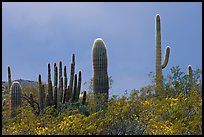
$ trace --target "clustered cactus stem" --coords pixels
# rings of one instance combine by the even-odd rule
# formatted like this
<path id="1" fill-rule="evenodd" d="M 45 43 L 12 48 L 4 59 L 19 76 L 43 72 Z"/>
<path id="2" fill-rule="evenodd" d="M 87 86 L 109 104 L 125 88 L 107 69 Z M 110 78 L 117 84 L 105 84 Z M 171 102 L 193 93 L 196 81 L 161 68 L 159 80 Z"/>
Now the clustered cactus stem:
<path id="1" fill-rule="evenodd" d="M 70 95 L 74 94 L 72 93 L 73 87 L 74 78 L 75 70 L 75 56 L 73 53 L 72 58 L 71 68 L 70 75 L 69 86 L 68 90 L 68 94 Z M 71 98 L 70 96 L 69 98 Z M 67 98 L 68 98 L 68 97 L 67 96 Z"/>
<path id="2" fill-rule="evenodd" d="M 76 102 L 76 98 L 77 94 L 76 91 L 77 93 L 77 74 L 75 74 L 74 83 L 74 87 L 73 91 L 72 98 L 71 102 Z"/>
<path id="3" fill-rule="evenodd" d="M 41 76 L 39 73 L 38 80 L 38 87 L 39 91 L 38 89 L 39 93 L 38 92 L 39 96 L 38 94 L 39 100 L 38 98 L 39 102 L 40 110 L 43 110 L 45 107 L 45 95 L 44 86 L 42 84 L 41 80 Z"/>
<path id="4" fill-rule="evenodd" d="M 107 67 L 107 53 L 106 46 L 104 42 L 101 38 L 97 38 L 94 42 L 92 50 L 92 54 L 93 72 L 93 90 L 95 98 L 96 104 L 95 111 L 98 111 L 102 109 L 106 109 L 107 107 L 109 91 L 109 85 Z"/>
<path id="5" fill-rule="evenodd" d="M 10 91 L 11 83 L 11 73 L 10 66 L 8 66 L 8 90 L 7 88 L 8 92 Z"/>
<path id="6" fill-rule="evenodd" d="M 10 90 L 11 104 L 11 117 L 15 117 L 17 113 L 16 114 L 16 109 L 22 105 L 22 89 L 20 83 L 18 81 L 14 81 L 11 86 Z"/>
<path id="7" fill-rule="evenodd" d="M 76 102 L 77 102 L 79 98 L 81 87 L 81 71 L 79 71 L 78 78 L 78 83 L 77 87 L 78 85 L 76 95 L 76 100 L 75 98 Z"/>
<path id="8" fill-rule="evenodd" d="M 160 92 L 163 86 L 163 82 L 162 69 L 163 69 L 167 66 L 169 58 L 170 52 L 170 48 L 171 47 L 167 46 L 165 53 L 164 63 L 162 64 L 161 65 L 162 60 L 161 62 L 161 32 L 160 17 L 158 13 L 156 16 L 156 94 L 158 94 L 159 90 Z"/>
<path id="9" fill-rule="evenodd" d="M 63 91 L 63 77 L 61 75 L 59 83 L 59 101 L 58 102 L 62 103 Z"/>

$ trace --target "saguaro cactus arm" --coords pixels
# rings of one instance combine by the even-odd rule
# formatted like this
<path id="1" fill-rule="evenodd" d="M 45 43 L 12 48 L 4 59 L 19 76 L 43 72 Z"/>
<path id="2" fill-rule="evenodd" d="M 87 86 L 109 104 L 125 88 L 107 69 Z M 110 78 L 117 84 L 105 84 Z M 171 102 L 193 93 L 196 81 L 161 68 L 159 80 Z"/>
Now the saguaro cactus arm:
<path id="1" fill-rule="evenodd" d="M 165 54 L 164 63 L 162 65 L 162 69 L 163 69 L 167 66 L 170 54 L 170 47 L 168 45 L 166 48 Z"/>

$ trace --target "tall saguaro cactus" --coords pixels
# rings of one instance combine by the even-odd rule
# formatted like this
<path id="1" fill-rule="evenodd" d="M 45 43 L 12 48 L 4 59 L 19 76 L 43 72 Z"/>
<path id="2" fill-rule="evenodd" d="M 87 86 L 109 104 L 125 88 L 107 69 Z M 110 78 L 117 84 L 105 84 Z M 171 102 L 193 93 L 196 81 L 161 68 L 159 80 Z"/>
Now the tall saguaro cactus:
<path id="1" fill-rule="evenodd" d="M 20 83 L 18 81 L 14 81 L 11 86 L 10 90 L 11 104 L 11 117 L 15 117 L 16 115 L 16 111 L 17 107 L 21 106 L 22 102 L 22 89 Z"/>
<path id="2" fill-rule="evenodd" d="M 163 81 L 162 70 L 163 69 L 167 66 L 169 58 L 170 52 L 170 48 L 171 47 L 167 46 L 165 54 L 165 56 L 163 64 L 161 64 L 162 60 L 161 62 L 161 32 L 160 17 L 158 13 L 156 16 L 156 93 L 157 95 L 159 91 L 161 91 L 163 85 Z"/>
<path id="3" fill-rule="evenodd" d="M 10 66 L 8 66 L 8 88 L 7 86 L 8 93 L 10 91 L 11 83 L 11 73 Z"/>
<path id="4" fill-rule="evenodd" d="M 93 72 L 93 89 L 96 102 L 96 111 L 98 111 L 101 109 L 105 109 L 107 106 L 109 90 L 108 74 L 107 69 L 107 53 L 106 46 L 104 42 L 101 38 L 97 38 L 94 42 L 92 50 L 92 54 Z"/>

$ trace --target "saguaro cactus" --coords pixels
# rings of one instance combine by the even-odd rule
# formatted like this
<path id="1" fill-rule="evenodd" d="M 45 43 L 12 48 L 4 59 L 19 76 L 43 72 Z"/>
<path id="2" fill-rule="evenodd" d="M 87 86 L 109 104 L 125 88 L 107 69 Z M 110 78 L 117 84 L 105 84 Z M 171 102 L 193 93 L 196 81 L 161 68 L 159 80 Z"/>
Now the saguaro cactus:
<path id="1" fill-rule="evenodd" d="M 10 66 L 8 66 L 8 88 L 7 86 L 8 93 L 10 91 L 11 83 L 11 73 Z"/>
<path id="2" fill-rule="evenodd" d="M 107 52 L 106 47 L 104 42 L 101 38 L 97 38 L 94 42 L 92 50 L 92 54 L 93 72 L 93 89 L 96 102 L 96 111 L 98 111 L 101 109 L 105 109 L 107 106 L 109 90 L 108 74 L 107 69 Z"/>
<path id="3" fill-rule="evenodd" d="M 161 33 L 160 18 L 159 14 L 157 14 L 156 17 L 156 91 L 157 95 L 159 90 L 160 91 L 162 89 L 163 83 L 162 69 L 163 69 L 167 66 L 169 58 L 170 52 L 170 48 L 171 47 L 167 46 L 165 54 L 164 62 L 165 63 L 161 64 Z"/>
<path id="4" fill-rule="evenodd" d="M 22 102 L 22 92 L 21 88 L 22 90 L 20 83 L 18 81 L 14 81 L 11 86 L 10 90 L 11 104 L 11 117 L 15 117 L 16 115 L 16 111 L 17 107 L 21 106 Z"/>
<path id="5" fill-rule="evenodd" d="M 39 102 L 40 110 L 43 110 L 45 107 L 45 95 L 42 84 L 41 80 L 41 76 L 39 73 L 38 82 L 38 88 L 39 92 L 38 90 L 39 94 L 38 96 L 39 98 Z"/>

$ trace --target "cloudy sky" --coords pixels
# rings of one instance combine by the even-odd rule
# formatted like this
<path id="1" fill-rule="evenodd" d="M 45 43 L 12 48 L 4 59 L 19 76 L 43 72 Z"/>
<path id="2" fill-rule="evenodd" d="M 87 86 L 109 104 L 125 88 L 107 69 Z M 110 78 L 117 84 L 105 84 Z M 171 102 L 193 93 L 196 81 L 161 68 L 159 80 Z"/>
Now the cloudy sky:
<path id="1" fill-rule="evenodd" d="M 190 63 L 193 69 L 202 68 L 202 3 L 167 3 L 152 3 L 148 2 L 142 3 L 127 3 L 123 2 L 119 3 L 103 3 L 99 2 L 85 3 L 73 3 L 69 2 L 65 3 L 20 3 L 4 2 L 2 5 L 2 30 L 2 80 L 7 81 L 7 66 L 10 65 L 12 73 L 12 80 L 23 78 L 24 79 L 37 81 L 38 74 L 42 74 L 42 80 L 47 83 L 47 63 L 51 63 L 52 68 L 52 78 L 53 76 L 53 63 L 62 61 L 64 65 L 68 66 L 68 75 L 69 75 L 72 53 L 75 53 L 76 61 L 76 72 L 82 70 L 82 83 L 89 80 L 92 76 L 92 48 L 94 40 L 98 37 L 102 38 L 106 44 L 108 55 L 108 74 L 113 77 L 114 82 L 110 91 L 110 95 L 122 95 L 126 89 L 128 93 L 133 89 L 138 89 L 151 83 L 151 81 L 148 75 L 150 71 L 155 72 L 156 53 L 155 44 L 155 15 L 160 13 L 162 32 L 162 59 L 163 61 L 166 46 L 171 46 L 171 51 L 168 65 L 163 71 L 164 75 L 168 74 L 173 66 L 179 65 L 182 71 L 187 72 L 187 67 Z M 82 90 L 87 90 L 87 86 L 82 85 Z"/>

